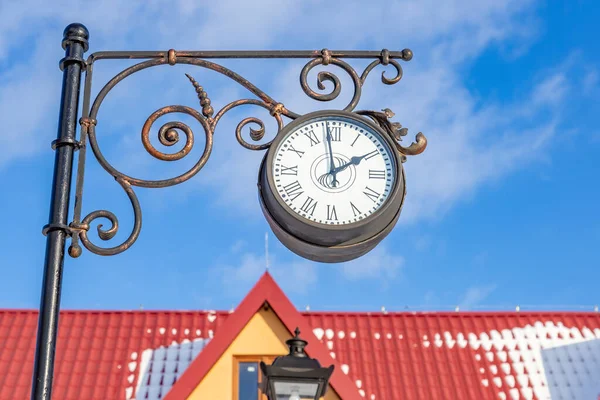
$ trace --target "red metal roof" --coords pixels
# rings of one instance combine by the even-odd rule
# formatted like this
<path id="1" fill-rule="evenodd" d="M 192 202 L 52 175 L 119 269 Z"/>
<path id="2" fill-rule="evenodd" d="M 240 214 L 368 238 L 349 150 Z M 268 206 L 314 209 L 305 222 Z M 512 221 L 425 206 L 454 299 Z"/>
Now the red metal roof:
<path id="1" fill-rule="evenodd" d="M 351 382 L 351 389 L 363 398 L 371 400 L 428 399 L 596 399 L 600 393 L 600 313 L 547 312 L 457 313 L 346 313 L 302 312 L 303 324 L 310 327 L 317 338 L 337 362 L 339 369 Z M 186 369 L 190 379 L 194 378 L 192 360 L 207 356 L 203 349 L 207 339 L 212 339 L 206 347 L 217 347 L 217 338 L 227 332 L 235 313 L 200 311 L 113 311 L 61 311 L 53 394 L 53 400 L 124 399 L 143 398 L 162 398 Z M 0 400 L 29 399 L 38 311 L 16 310 L 0 310 Z M 283 301 L 275 296 L 269 301 L 275 312 L 289 309 L 273 304 Z M 243 301 L 236 313 L 244 307 Z"/>

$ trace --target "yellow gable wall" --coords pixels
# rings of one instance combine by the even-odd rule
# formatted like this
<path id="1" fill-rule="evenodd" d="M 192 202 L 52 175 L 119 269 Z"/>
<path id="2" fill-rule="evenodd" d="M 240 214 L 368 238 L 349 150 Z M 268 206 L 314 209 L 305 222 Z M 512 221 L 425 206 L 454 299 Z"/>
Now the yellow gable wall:
<path id="1" fill-rule="evenodd" d="M 288 354 L 289 350 L 285 342 L 291 335 L 273 311 L 261 309 L 252 318 L 200 383 L 189 396 L 187 400 L 204 400 L 208 399 L 233 400 L 233 369 L 235 356 L 275 356 Z M 322 400 L 341 400 L 335 392 L 331 386 Z"/>

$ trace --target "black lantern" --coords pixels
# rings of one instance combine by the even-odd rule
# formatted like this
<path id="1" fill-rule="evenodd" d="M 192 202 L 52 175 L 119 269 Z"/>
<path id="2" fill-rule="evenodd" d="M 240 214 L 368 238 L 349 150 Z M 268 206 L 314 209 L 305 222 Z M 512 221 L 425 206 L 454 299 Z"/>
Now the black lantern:
<path id="1" fill-rule="evenodd" d="M 294 337 L 286 342 L 289 348 L 289 354 L 275 359 L 272 365 L 267 365 L 263 362 L 260 363 L 264 378 L 261 389 L 267 396 L 269 400 L 318 400 L 326 393 L 329 379 L 334 369 L 333 365 L 327 368 L 321 367 L 320 362 L 305 355 L 304 348 L 308 343 L 299 337 L 300 331 L 296 328 Z"/>

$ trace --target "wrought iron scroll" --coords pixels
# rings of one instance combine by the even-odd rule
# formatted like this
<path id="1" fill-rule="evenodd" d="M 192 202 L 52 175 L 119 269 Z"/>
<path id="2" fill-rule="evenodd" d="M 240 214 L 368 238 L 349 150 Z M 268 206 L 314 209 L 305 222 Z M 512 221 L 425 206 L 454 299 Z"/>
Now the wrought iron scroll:
<path id="1" fill-rule="evenodd" d="M 191 52 L 170 50 L 165 52 L 98 52 L 91 55 L 86 62 L 86 74 L 82 116 L 80 120 L 81 132 L 78 145 L 79 153 L 73 221 L 70 225 L 71 241 L 69 255 L 78 258 L 82 252 L 81 244 L 92 253 L 105 256 L 118 254 L 132 246 L 139 236 L 142 224 L 141 208 L 133 187 L 160 188 L 177 185 L 188 180 L 197 174 L 207 162 L 212 150 L 214 133 L 219 122 L 228 111 L 243 105 L 254 105 L 266 109 L 275 120 L 278 128 L 272 139 L 262 144 L 254 144 L 244 139 L 242 133 L 248 125 L 250 140 L 258 143 L 265 135 L 265 124 L 261 119 L 254 117 L 244 118 L 236 127 L 235 135 L 241 145 L 250 150 L 266 150 L 285 125 L 283 117 L 293 120 L 300 116 L 230 69 L 210 61 L 209 59 L 250 58 L 299 58 L 310 59 L 300 72 L 300 85 L 306 95 L 315 100 L 326 102 L 336 99 L 342 91 L 342 83 L 337 75 L 329 71 L 322 71 L 317 74 L 317 87 L 321 92 L 314 91 L 308 83 L 309 72 L 317 66 L 336 66 L 349 75 L 354 87 L 353 97 L 343 110 L 352 112 L 359 103 L 363 86 L 369 74 L 375 67 L 392 65 L 396 75 L 389 77 L 382 71 L 381 81 L 388 86 L 401 81 L 403 73 L 399 60 L 408 61 L 412 60 L 412 52 L 407 49 L 400 51 L 332 51 L 324 49 L 320 51 L 229 51 Z M 197 120 L 204 132 L 205 142 L 203 153 L 190 169 L 175 177 L 159 180 L 147 180 L 130 176 L 118 170 L 105 159 L 97 140 L 98 121 L 96 116 L 108 93 L 126 78 L 142 70 L 166 64 L 170 65 L 183 64 L 196 66 L 217 72 L 229 78 L 249 91 L 255 97 L 237 100 L 225 105 L 215 113 L 206 89 L 190 75 L 186 75 L 197 94 L 200 110 L 181 105 L 165 106 L 153 112 L 141 128 L 141 141 L 147 152 L 156 159 L 164 161 L 181 160 L 189 154 L 195 143 L 194 133 L 188 125 L 179 121 L 166 122 L 158 129 L 158 140 L 163 146 L 170 147 L 178 143 L 184 135 L 185 144 L 178 152 L 168 153 L 158 150 L 150 143 L 150 132 L 155 121 L 164 115 L 177 113 L 186 114 Z M 102 247 L 92 243 L 88 235 L 93 223 L 102 218 L 111 224 L 107 229 L 99 222 L 96 227 L 99 238 L 104 241 L 113 240 L 119 229 L 119 219 L 108 210 L 96 210 L 81 218 L 83 189 L 86 155 L 88 144 L 99 164 L 118 182 L 130 200 L 134 213 L 134 223 L 130 234 L 121 244 L 111 247 Z M 370 118 L 387 132 L 394 140 L 402 156 L 419 154 L 425 149 L 427 141 L 421 132 L 416 137 L 416 141 L 406 148 L 400 145 L 401 138 L 407 134 L 407 130 L 398 123 L 389 122 L 394 113 L 387 109 L 382 112 L 368 111 L 355 111 Z M 92 74 L 95 61 L 108 59 L 140 59 L 144 60 L 125 69 L 110 79 L 91 103 Z M 344 59 L 373 59 L 360 76 Z M 331 91 L 326 92 L 325 82 L 331 82 Z"/>

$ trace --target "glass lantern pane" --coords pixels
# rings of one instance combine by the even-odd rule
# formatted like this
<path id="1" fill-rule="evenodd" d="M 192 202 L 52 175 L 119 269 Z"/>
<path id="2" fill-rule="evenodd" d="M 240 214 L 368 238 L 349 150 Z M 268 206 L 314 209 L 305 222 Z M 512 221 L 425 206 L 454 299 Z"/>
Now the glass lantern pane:
<path id="1" fill-rule="evenodd" d="M 274 386 L 277 400 L 314 400 L 319 387 L 319 383 L 305 382 L 295 382 L 275 381 Z"/>
<path id="2" fill-rule="evenodd" d="M 258 400 L 258 382 L 259 372 L 258 363 L 254 362 L 239 362 L 238 391 L 238 400 Z"/>

